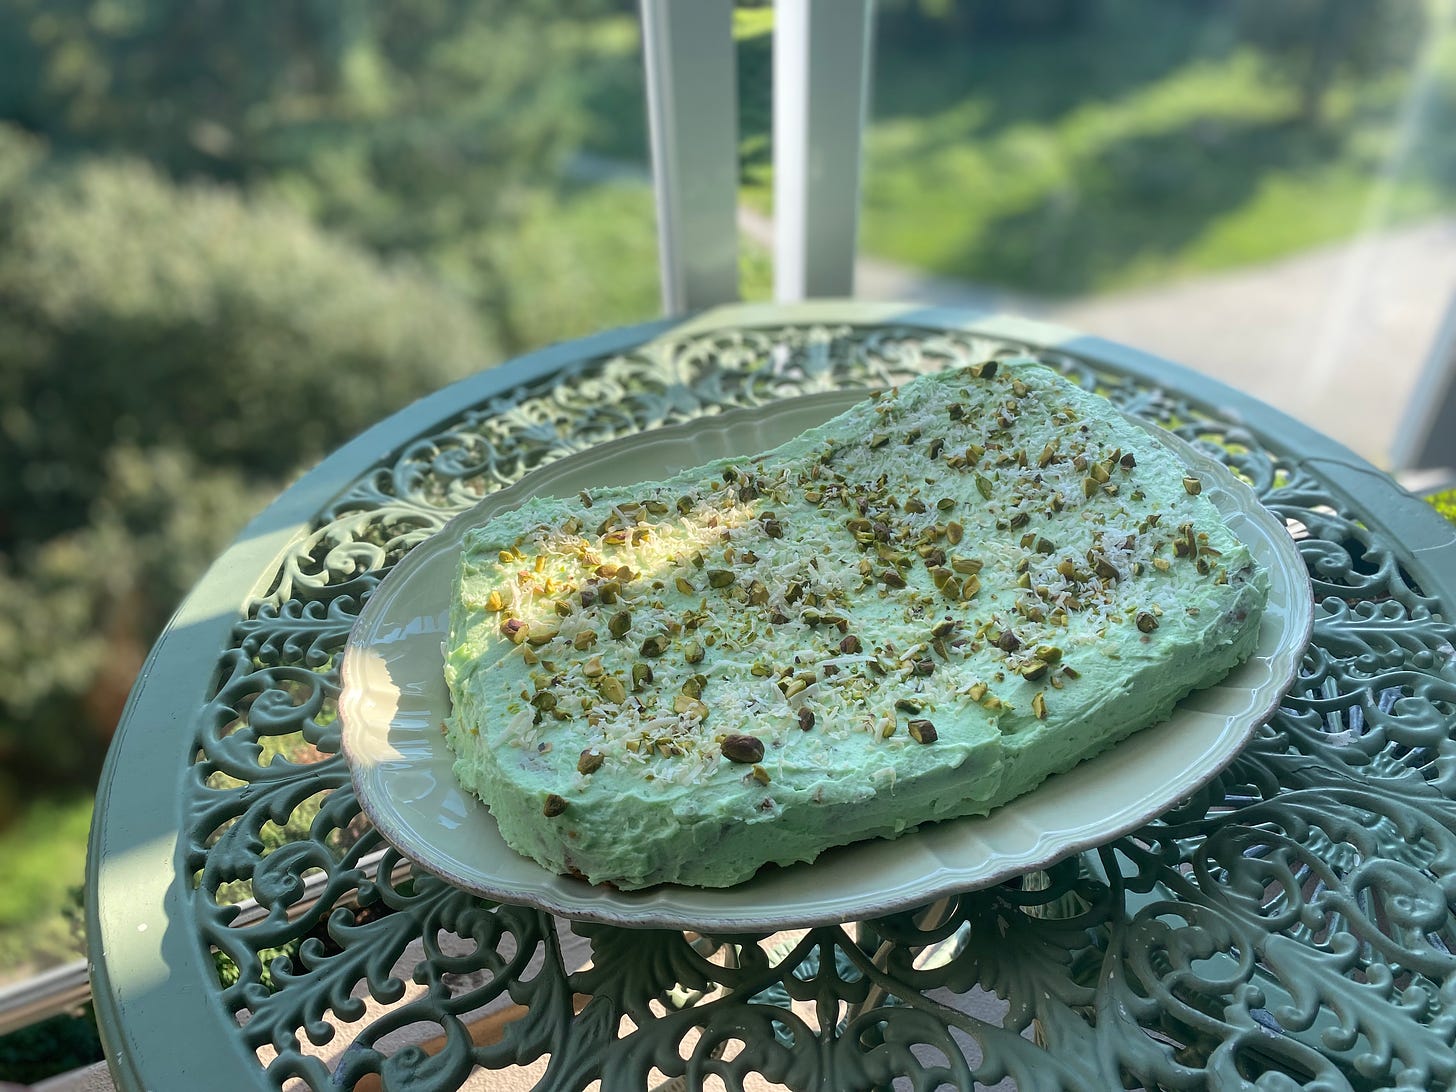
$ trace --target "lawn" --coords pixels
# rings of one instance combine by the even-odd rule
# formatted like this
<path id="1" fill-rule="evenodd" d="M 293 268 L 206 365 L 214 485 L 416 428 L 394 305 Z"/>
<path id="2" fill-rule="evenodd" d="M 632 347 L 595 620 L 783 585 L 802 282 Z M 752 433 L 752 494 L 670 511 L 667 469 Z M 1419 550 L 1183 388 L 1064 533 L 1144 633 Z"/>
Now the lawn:
<path id="1" fill-rule="evenodd" d="M 865 153 L 861 241 L 864 253 L 948 277 L 1055 297 L 1112 290 L 1268 261 L 1347 237 L 1361 229 L 1409 221 L 1455 207 L 1456 44 L 1448 31 L 1431 37 L 1424 83 L 1411 80 L 1409 68 L 1340 75 L 1328 85 L 1317 121 L 1305 116 L 1299 88 L 1288 68 L 1243 38 L 1236 6 L 1124 0 L 1103 3 L 1068 30 L 1031 35 L 947 34 L 937 41 L 905 43 L 880 19 Z M 766 79 L 744 79 L 745 200 L 763 210 L 771 205 Z M 757 21 L 739 23 L 742 71 L 767 72 L 770 28 Z M 1420 139 L 1402 143 L 1402 109 L 1416 125 Z"/>
<path id="2" fill-rule="evenodd" d="M 0 886 L 0 983 L 19 980 L 44 967 L 83 955 L 76 927 L 81 907 L 79 893 L 83 885 L 87 835 L 93 807 L 91 797 L 47 798 L 31 804 L 19 820 L 0 831 L 0 861 L 5 862 L 5 883 Z"/>

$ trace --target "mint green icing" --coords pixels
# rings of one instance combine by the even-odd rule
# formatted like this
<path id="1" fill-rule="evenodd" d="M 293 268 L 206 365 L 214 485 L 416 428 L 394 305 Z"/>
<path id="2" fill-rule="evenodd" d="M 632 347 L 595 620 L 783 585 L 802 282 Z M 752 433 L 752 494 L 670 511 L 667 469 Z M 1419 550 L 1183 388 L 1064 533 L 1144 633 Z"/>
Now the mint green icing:
<path id="1" fill-rule="evenodd" d="M 726 887 L 768 865 L 810 860 L 829 847 L 903 832 L 928 821 L 987 812 L 1137 730 L 1164 719 L 1188 691 L 1217 682 L 1253 649 L 1268 578 L 1229 531 L 1174 452 L 1095 395 L 1026 360 L 977 376 L 970 370 L 929 375 L 859 406 L 771 451 L 696 467 L 666 480 L 565 499 L 537 498 L 467 534 L 457 577 L 444 672 L 454 702 L 446 733 L 460 781 L 487 803 L 507 844 L 549 869 L 630 890 L 664 882 Z"/>

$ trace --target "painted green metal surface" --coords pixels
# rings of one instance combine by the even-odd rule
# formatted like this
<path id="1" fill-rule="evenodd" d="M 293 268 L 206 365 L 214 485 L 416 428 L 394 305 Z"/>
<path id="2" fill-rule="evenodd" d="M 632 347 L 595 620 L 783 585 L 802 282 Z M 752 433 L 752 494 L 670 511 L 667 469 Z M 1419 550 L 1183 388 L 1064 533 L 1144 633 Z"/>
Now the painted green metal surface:
<path id="1" fill-rule="evenodd" d="M 97 999 L 113 1068 L 122 1087 L 235 1087 L 348 1087 L 377 1072 L 388 1089 L 455 1089 L 477 1072 L 551 1058 L 541 1088 L 649 1088 L 654 1070 L 697 1086 L 711 1073 L 736 1089 L 750 1072 L 794 1089 L 961 1088 L 1011 1077 L 1020 1089 L 1426 1089 L 1456 1082 L 1456 651 L 1456 532 L 1431 510 L 1320 435 L 1216 384 L 1118 346 L 1012 320 L 845 304 L 723 309 L 681 326 L 632 331 L 535 356 L 445 391 L 349 446 L 278 501 L 204 580 L 152 656 L 111 755 L 93 836 L 90 921 Z M 1135 834 L 1015 883 L 951 900 L 932 912 L 781 938 L 714 938 L 574 925 L 591 946 L 588 968 L 569 967 L 556 921 L 531 909 L 489 905 L 412 870 L 362 822 L 338 748 L 336 659 L 360 605 L 399 559 L 461 509 L 546 462 L 612 437 L 815 390 L 875 385 L 1025 347 L 1121 404 L 1220 454 L 1296 529 L 1316 592 L 1315 634 L 1292 692 L 1243 757 L 1195 797 Z M 497 1043 L 474 1044 L 467 1017 L 505 998 L 527 1008 Z M 424 1023 L 442 1040 L 436 1053 L 391 1045 L 398 1031 Z M 264 911 L 243 925 L 225 900 L 249 891 Z M 352 1021 L 347 1047 L 331 1042 L 337 1021 Z M 276 829 L 290 820 L 308 836 L 286 842 Z"/>

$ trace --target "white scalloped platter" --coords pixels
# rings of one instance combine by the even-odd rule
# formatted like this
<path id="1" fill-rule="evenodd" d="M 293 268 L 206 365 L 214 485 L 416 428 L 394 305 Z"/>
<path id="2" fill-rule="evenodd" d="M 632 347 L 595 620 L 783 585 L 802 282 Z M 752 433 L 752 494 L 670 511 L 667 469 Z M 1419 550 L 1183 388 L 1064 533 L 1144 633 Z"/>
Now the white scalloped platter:
<path id="1" fill-rule="evenodd" d="M 1275 709 L 1296 673 L 1312 627 L 1313 605 L 1307 571 L 1285 526 L 1229 470 L 1167 433 L 1144 425 L 1175 445 L 1203 479 L 1205 493 L 1271 574 L 1271 592 L 1254 655 L 1219 684 L 1186 697 L 1170 717 L 987 815 L 926 825 L 893 841 L 873 840 L 828 851 L 811 864 L 766 868 L 742 884 L 722 890 L 666 885 L 627 893 L 549 872 L 505 845 L 487 808 L 456 782 L 441 727 L 451 701 L 441 673 L 452 581 L 464 532 L 534 495 L 573 495 L 582 489 L 657 479 L 713 459 L 764 451 L 833 416 L 864 396 L 864 392 L 833 392 L 728 413 L 615 441 L 545 466 L 466 512 L 409 554 L 380 584 L 361 612 L 344 652 L 340 704 L 344 750 L 362 808 L 386 839 L 412 860 L 451 883 L 495 901 L 527 904 L 570 918 L 634 927 L 686 928 L 706 932 L 771 930 L 872 918 L 1000 882 L 1111 840 L 1149 821 L 1195 791 L 1231 762 Z"/>

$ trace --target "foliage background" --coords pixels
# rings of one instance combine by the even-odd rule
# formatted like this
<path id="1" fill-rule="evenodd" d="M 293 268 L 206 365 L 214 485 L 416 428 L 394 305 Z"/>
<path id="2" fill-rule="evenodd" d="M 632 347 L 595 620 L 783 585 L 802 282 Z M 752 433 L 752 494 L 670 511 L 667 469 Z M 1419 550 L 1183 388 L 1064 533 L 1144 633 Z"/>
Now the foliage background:
<path id="1" fill-rule="evenodd" d="M 76 953 L 66 913 L 79 878 L 92 789 L 120 709 L 147 647 L 203 566 L 287 480 L 343 440 L 417 396 L 523 350 L 655 314 L 657 290 L 639 39 L 632 0 L 275 0 L 262 4 L 161 0 L 0 0 L 0 704 L 0 980 Z M 862 242 L 871 254 L 972 283 L 1054 295 L 1096 292 L 1263 261 L 1348 235 L 1378 183 L 1392 221 L 1428 216 L 1456 205 L 1456 50 L 1425 0 L 1375 4 L 1357 0 L 879 0 Z M 771 8 L 743 3 L 737 18 L 743 203 L 767 210 L 770 192 Z M 1390 173 L 1413 56 L 1433 56 L 1422 143 Z M 745 246 L 745 294 L 767 290 L 762 253 Z"/>

